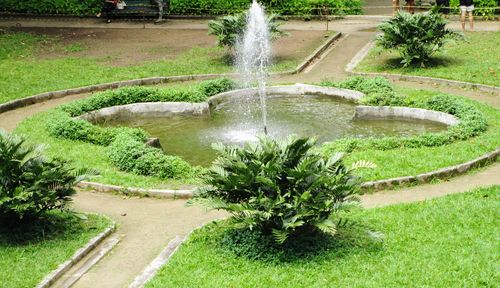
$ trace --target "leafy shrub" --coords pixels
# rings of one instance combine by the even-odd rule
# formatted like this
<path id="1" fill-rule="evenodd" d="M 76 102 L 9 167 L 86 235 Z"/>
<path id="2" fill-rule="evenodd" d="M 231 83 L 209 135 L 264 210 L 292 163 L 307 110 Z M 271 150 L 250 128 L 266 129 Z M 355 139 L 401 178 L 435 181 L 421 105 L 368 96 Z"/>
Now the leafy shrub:
<path id="1" fill-rule="evenodd" d="M 239 13 L 239 14 L 220 17 L 218 19 L 209 21 L 208 25 L 209 29 L 209 34 L 217 37 L 218 45 L 222 47 L 226 47 L 232 49 L 237 43 L 239 39 L 244 33 L 247 22 L 247 13 Z M 271 40 L 273 41 L 288 34 L 279 28 L 281 24 L 277 21 L 277 15 L 273 14 L 268 16 L 267 17 L 267 22 L 269 29 Z"/>
<path id="2" fill-rule="evenodd" d="M 406 137 L 394 137 L 372 138 L 361 139 L 355 138 L 346 138 L 327 143 L 322 146 L 323 150 L 327 154 L 340 151 L 347 152 L 368 149 L 387 150 L 405 147 L 416 148 L 425 146 L 430 147 L 446 145 L 458 140 L 465 140 L 478 135 L 487 130 L 488 124 L 483 114 L 477 109 L 462 99 L 446 95 L 436 95 L 429 98 L 410 99 L 397 94 L 394 91 L 392 85 L 387 79 L 380 77 L 373 78 L 355 77 L 338 83 L 327 81 L 322 82 L 322 85 L 357 90 L 368 94 L 360 102 L 365 105 L 380 106 L 404 106 L 438 111 L 451 114 L 460 120 L 459 124 L 451 127 L 446 131 L 439 133 L 425 133 L 421 135 Z"/>
<path id="3" fill-rule="evenodd" d="M 104 1 L 100 0 L 87 0 L 83 1 L 79 0 L 25 0 L 21 1 L 15 0 L 2 0 L 0 4 L 0 11 L 4 11 L 24 13 L 35 14 L 58 14 L 82 16 L 85 15 L 95 15 L 100 12 Z"/>
<path id="4" fill-rule="evenodd" d="M 159 149 L 147 146 L 142 142 L 132 138 L 126 134 L 119 134 L 114 141 L 108 148 L 108 156 L 112 163 L 120 169 L 124 171 L 133 172 L 140 175 L 153 176 L 161 178 L 176 178 L 189 177 L 192 172 L 191 166 L 179 157 L 166 155 Z"/>
<path id="5" fill-rule="evenodd" d="M 11 223 L 35 218 L 51 210 L 65 208 L 71 197 L 75 192 L 74 185 L 92 175 L 97 175 L 95 171 L 85 169 L 75 170 L 69 167 L 68 163 L 59 159 L 48 160 L 41 155 L 40 147 L 28 146 L 23 138 L 11 135 L 0 130 L 0 220 Z"/>
<path id="6" fill-rule="evenodd" d="M 199 189 L 194 200 L 216 209 L 222 209 L 232 214 L 231 221 L 238 227 L 258 230 L 267 235 L 273 235 L 276 243 L 282 244 L 292 235 L 312 233 L 318 231 L 334 235 L 339 226 L 344 224 L 343 214 L 357 204 L 358 181 L 351 173 L 353 169 L 347 168 L 342 161 L 342 154 L 338 154 L 326 159 L 312 149 L 316 141 L 310 139 L 293 137 L 283 142 L 262 137 L 258 143 L 248 144 L 243 148 L 232 146 L 214 145 L 220 154 L 204 178 L 205 187 Z M 354 165 L 361 167 L 370 163 L 363 162 Z"/>
<path id="7" fill-rule="evenodd" d="M 122 170 L 142 175 L 153 176 L 161 178 L 174 178 L 189 177 L 198 172 L 196 167 L 192 167 L 179 157 L 166 155 L 159 149 L 143 146 L 148 136 L 143 129 L 123 127 L 116 128 L 96 126 L 84 120 L 72 118 L 88 112 L 108 107 L 143 102 L 176 102 L 180 101 L 195 102 L 200 102 L 205 100 L 209 97 L 235 88 L 235 82 L 227 78 L 220 78 L 203 82 L 190 88 L 162 89 L 146 87 L 129 87 L 97 93 L 91 97 L 73 102 L 59 107 L 60 112 L 47 122 L 47 129 L 51 136 L 106 146 L 110 146 L 108 155 L 112 163 Z"/>
<path id="8" fill-rule="evenodd" d="M 474 10 L 474 14 L 477 15 L 482 16 L 486 18 L 493 18 L 495 13 L 495 7 L 499 7 L 498 0 L 474 0 L 474 5 L 476 9 Z M 460 13 L 459 6 L 459 0 L 450 0 L 450 6 L 456 8 L 451 9 L 453 13 Z"/>
<path id="9" fill-rule="evenodd" d="M 433 54 L 443 47 L 447 39 L 454 38 L 458 38 L 459 34 L 447 28 L 445 19 L 435 11 L 427 14 L 419 13 L 413 15 L 405 12 L 399 12 L 396 16 L 378 26 L 383 33 L 377 37 L 377 44 L 386 49 L 393 49 L 398 51 L 402 58 L 401 64 L 405 67 L 414 64 L 418 64 L 423 67 L 429 62 Z"/>

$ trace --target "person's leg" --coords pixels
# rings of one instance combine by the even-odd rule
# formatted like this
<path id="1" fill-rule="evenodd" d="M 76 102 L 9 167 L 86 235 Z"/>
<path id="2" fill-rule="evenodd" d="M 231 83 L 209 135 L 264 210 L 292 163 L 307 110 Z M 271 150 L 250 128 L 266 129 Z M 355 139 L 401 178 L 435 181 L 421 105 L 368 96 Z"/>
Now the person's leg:
<path id="1" fill-rule="evenodd" d="M 472 8 L 470 12 L 468 12 L 469 16 L 469 20 L 470 28 L 471 31 L 474 31 L 474 21 L 473 10 Z"/>
<path id="2" fill-rule="evenodd" d="M 393 11 L 393 15 L 394 17 L 397 13 L 399 9 L 400 4 L 399 0 L 392 0 Z"/>
<path id="3" fill-rule="evenodd" d="M 414 14 L 415 10 L 415 0 L 410 0 L 408 1 L 407 2 L 407 6 L 408 6 L 407 8 L 409 13 Z"/>
<path id="4" fill-rule="evenodd" d="M 161 22 L 163 19 L 163 1 L 161 0 L 152 0 L 155 2 L 158 7 L 158 14 L 159 12 L 158 19 L 154 22 Z"/>
<path id="5" fill-rule="evenodd" d="M 466 7 L 464 6 L 460 6 L 461 12 L 461 21 L 462 31 L 465 31 L 465 25 L 466 11 Z"/>

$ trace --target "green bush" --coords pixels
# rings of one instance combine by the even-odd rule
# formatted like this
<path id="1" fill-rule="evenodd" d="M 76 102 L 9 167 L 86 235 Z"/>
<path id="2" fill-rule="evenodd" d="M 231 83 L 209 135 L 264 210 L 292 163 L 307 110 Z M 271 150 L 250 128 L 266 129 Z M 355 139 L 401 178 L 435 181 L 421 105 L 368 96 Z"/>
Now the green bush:
<path id="1" fill-rule="evenodd" d="M 15 0 L 0 0 L 0 11 L 4 11 L 34 14 L 58 14 L 82 16 L 85 15 L 95 15 L 100 12 L 104 1 L 102 0 L 84 0 L 86 1 L 78 0 L 25 0 L 21 1 Z"/>
<path id="2" fill-rule="evenodd" d="M 236 45 L 238 40 L 244 33 L 247 22 L 247 13 L 241 13 L 237 14 L 220 17 L 218 19 L 209 21 L 208 25 L 209 29 L 209 34 L 217 37 L 218 45 L 222 47 L 226 47 L 230 49 L 234 48 Z M 277 15 L 273 14 L 268 16 L 267 17 L 267 21 L 271 39 L 272 41 L 289 34 L 280 29 L 281 23 L 277 21 Z"/>
<path id="3" fill-rule="evenodd" d="M 203 179 L 206 186 L 197 191 L 193 202 L 205 204 L 211 208 L 225 210 L 232 215 L 231 222 L 237 227 L 255 229 L 267 235 L 273 235 L 276 243 L 282 244 L 292 235 L 301 235 L 319 232 L 335 234 L 337 228 L 345 223 L 344 213 L 358 203 L 357 193 L 359 188 L 359 181 L 351 173 L 355 167 L 372 166 L 373 164 L 365 162 L 355 163 L 352 169 L 345 166 L 342 161 L 342 154 L 337 154 L 329 158 L 324 157 L 312 150 L 316 141 L 305 138 L 290 138 L 284 142 L 262 137 L 258 143 L 247 144 L 245 147 L 217 145 L 213 146 L 218 150 L 219 156 Z"/>
<path id="4" fill-rule="evenodd" d="M 475 5 L 474 15 L 482 16 L 487 18 L 491 18 L 494 16 L 495 12 L 495 7 L 498 7 L 498 0 L 474 0 L 474 7 Z M 459 6 L 459 0 L 450 0 L 450 6 L 453 7 L 457 7 L 452 9 L 451 13 L 460 13 Z M 497 10 L 497 12 L 500 12 L 500 11 Z"/>
<path id="5" fill-rule="evenodd" d="M 438 95 L 427 98 L 410 98 L 401 96 L 394 92 L 392 85 L 388 80 L 382 77 L 368 78 L 358 76 L 341 82 L 337 82 L 323 81 L 322 85 L 362 91 L 367 94 L 360 102 L 365 105 L 380 106 L 401 106 L 419 108 L 438 111 L 448 113 L 457 117 L 460 121 L 458 125 L 450 127 L 448 130 L 440 133 L 426 133 L 419 135 L 407 137 L 394 137 L 372 138 L 361 139 L 355 138 L 346 138 L 327 143 L 326 142 L 322 147 L 326 154 L 339 151 L 348 152 L 368 149 L 387 150 L 405 147 L 415 148 L 440 146 L 452 143 L 458 140 L 465 140 L 478 135 L 486 130 L 488 126 L 486 119 L 482 113 L 474 107 L 461 99 L 446 95 Z"/>
<path id="6" fill-rule="evenodd" d="M 161 178 L 186 178 L 190 176 L 193 171 L 190 165 L 179 157 L 166 155 L 159 149 L 147 146 L 142 142 L 132 138 L 126 134 L 119 134 L 114 141 L 108 148 L 108 155 L 111 162 L 120 169 L 124 171 L 133 172 L 140 175 L 153 176 Z"/>
<path id="7" fill-rule="evenodd" d="M 417 64 L 423 67 L 430 61 L 432 55 L 443 47 L 447 40 L 453 38 L 458 38 L 459 34 L 447 28 L 445 19 L 440 14 L 433 12 L 426 14 L 422 13 L 412 14 L 405 12 L 398 12 L 396 16 L 385 22 L 379 25 L 379 29 L 384 33 L 376 37 L 377 44 L 385 49 L 396 50 L 401 54 L 403 67 Z"/>
<path id="8" fill-rule="evenodd" d="M 85 169 L 73 170 L 66 161 L 58 159 L 49 160 L 42 156 L 40 147 L 26 145 L 23 138 L 7 134 L 0 129 L 0 221 L 10 223 L 33 219 L 51 210 L 58 209 L 64 209 L 69 201 L 71 196 L 75 193 L 74 186 L 91 175 L 97 175 L 95 171 Z"/>
<path id="9" fill-rule="evenodd" d="M 143 102 L 201 102 L 214 95 L 233 89 L 235 85 L 235 81 L 225 78 L 204 81 L 190 88 L 164 89 L 145 87 L 129 87 L 97 93 L 93 96 L 58 107 L 60 113 L 56 113 L 47 123 L 47 130 L 51 136 L 105 146 L 109 146 L 108 155 L 111 162 L 121 170 L 135 173 L 140 175 L 153 176 L 161 178 L 179 178 L 192 176 L 197 172 L 197 168 L 191 166 L 179 157 L 166 155 L 159 149 L 144 146 L 144 142 L 148 139 L 148 135 L 144 130 L 137 128 L 120 127 L 116 128 L 98 126 L 82 119 L 71 118 L 96 110 L 108 107 Z"/>

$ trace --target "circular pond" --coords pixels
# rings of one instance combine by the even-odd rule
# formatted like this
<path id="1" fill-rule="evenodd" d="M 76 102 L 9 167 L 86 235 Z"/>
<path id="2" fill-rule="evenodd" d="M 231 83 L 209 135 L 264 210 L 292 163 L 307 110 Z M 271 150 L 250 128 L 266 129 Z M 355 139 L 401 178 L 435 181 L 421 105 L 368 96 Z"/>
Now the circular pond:
<path id="1" fill-rule="evenodd" d="M 110 126 L 117 126 L 140 127 L 159 139 L 166 153 L 180 156 L 192 164 L 207 166 L 217 157 L 210 145 L 215 142 L 221 142 L 227 144 L 242 144 L 248 141 L 254 141 L 257 135 L 262 133 L 261 111 L 257 98 L 244 101 L 239 100 L 235 101 L 227 101 L 218 105 L 209 115 L 199 116 L 147 117 L 135 115 L 127 117 L 121 116 L 108 121 L 103 125 Z M 406 136 L 418 134 L 425 132 L 437 132 L 447 129 L 446 125 L 429 121 L 402 119 L 354 119 L 356 104 L 325 96 L 290 96 L 282 97 L 275 95 L 270 97 L 267 102 L 268 120 L 268 131 L 271 136 L 282 138 L 292 134 L 303 136 L 316 137 L 319 143 L 330 141 L 344 137 L 359 137 Z"/>

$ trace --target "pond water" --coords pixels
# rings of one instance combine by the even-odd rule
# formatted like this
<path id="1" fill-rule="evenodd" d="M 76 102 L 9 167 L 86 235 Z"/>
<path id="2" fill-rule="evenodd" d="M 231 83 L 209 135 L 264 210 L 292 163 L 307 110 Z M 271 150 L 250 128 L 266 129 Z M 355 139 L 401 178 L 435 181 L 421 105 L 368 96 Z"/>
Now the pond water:
<path id="1" fill-rule="evenodd" d="M 342 101 L 331 97 L 309 96 L 284 97 L 274 96 L 268 99 L 267 107 L 268 115 L 268 133 L 273 137 L 283 138 L 292 135 L 315 137 L 319 143 L 330 141 L 344 137 L 356 137 L 360 138 L 390 136 L 396 135 L 405 136 L 420 134 L 426 132 L 436 132 L 446 130 L 446 125 L 427 121 L 400 119 L 368 120 L 354 119 L 356 104 Z M 258 99 L 252 99 L 244 101 L 238 100 L 223 103 L 212 110 L 211 115 L 201 116 L 178 116 L 166 118 L 131 117 L 127 118 L 119 118 L 106 122 L 105 126 L 117 126 L 140 127 L 159 139 L 163 148 L 167 154 L 179 155 L 192 164 L 197 165 L 208 166 L 216 157 L 215 151 L 211 148 L 211 144 L 215 142 L 241 145 L 248 141 L 255 141 L 257 135 L 262 134 L 261 114 Z"/>

